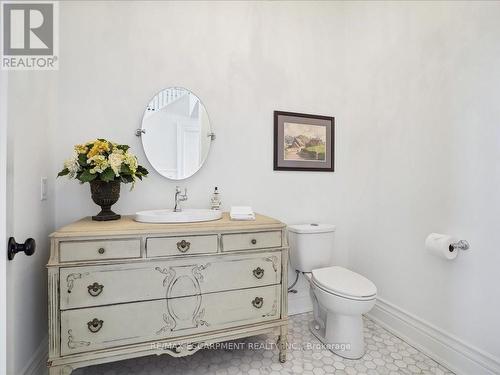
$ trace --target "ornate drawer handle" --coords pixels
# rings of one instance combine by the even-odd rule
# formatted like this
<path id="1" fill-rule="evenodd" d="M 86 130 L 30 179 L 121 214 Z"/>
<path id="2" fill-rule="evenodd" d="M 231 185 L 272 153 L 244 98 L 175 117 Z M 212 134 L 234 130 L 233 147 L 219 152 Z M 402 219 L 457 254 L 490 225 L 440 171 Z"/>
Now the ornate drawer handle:
<path id="1" fill-rule="evenodd" d="M 102 247 L 98 249 L 98 253 L 100 254 L 104 254 L 105 252 L 105 248 Z"/>
<path id="2" fill-rule="evenodd" d="M 261 308 L 263 305 L 263 298 L 261 297 L 254 297 L 256 298 L 252 301 L 252 305 L 257 308 Z"/>
<path id="3" fill-rule="evenodd" d="M 96 282 L 92 283 L 94 284 L 88 285 L 88 292 L 91 296 L 96 297 L 103 291 L 104 286 Z"/>
<path id="4" fill-rule="evenodd" d="M 263 269 L 259 267 L 257 267 L 257 268 L 253 270 L 253 274 L 257 279 L 261 279 L 264 275 L 264 269 Z"/>
<path id="5" fill-rule="evenodd" d="M 252 239 L 251 242 L 252 245 L 256 245 L 257 244 L 257 240 L 256 239 Z"/>
<path id="6" fill-rule="evenodd" d="M 88 322 L 87 324 L 88 328 L 92 333 L 96 333 L 102 328 L 103 324 L 103 320 L 100 320 L 96 318 L 92 319 L 94 320 Z"/>
<path id="7" fill-rule="evenodd" d="M 190 242 L 183 240 L 179 242 L 177 242 L 177 248 L 180 252 L 184 253 L 188 251 L 190 247 Z"/>

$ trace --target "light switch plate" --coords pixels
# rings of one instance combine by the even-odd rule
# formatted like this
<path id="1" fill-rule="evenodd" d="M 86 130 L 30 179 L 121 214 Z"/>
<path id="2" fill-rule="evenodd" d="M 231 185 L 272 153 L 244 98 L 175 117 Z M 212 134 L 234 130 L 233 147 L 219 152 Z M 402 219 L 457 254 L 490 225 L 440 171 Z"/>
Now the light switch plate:
<path id="1" fill-rule="evenodd" d="M 40 186 L 40 200 L 42 201 L 47 200 L 47 192 L 48 188 L 47 183 L 48 185 L 47 177 L 41 177 Z"/>

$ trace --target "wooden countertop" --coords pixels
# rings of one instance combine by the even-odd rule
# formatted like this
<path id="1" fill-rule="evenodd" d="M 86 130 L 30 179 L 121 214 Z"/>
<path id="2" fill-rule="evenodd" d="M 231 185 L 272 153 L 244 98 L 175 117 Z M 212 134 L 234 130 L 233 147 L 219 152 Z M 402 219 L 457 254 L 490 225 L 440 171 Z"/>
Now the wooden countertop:
<path id="1" fill-rule="evenodd" d="M 282 229 L 287 225 L 273 218 L 258 214 L 255 221 L 235 221 L 230 219 L 228 212 L 224 212 L 221 219 L 212 221 L 188 223 L 143 223 L 134 221 L 134 215 L 124 216 L 119 220 L 99 222 L 91 220 L 91 217 L 87 217 L 75 222 L 62 227 L 50 235 L 52 238 L 63 238 L 87 236 L 118 235 L 151 234 L 183 232 L 181 233 L 216 231 L 221 230 L 238 231 L 266 229 Z"/>

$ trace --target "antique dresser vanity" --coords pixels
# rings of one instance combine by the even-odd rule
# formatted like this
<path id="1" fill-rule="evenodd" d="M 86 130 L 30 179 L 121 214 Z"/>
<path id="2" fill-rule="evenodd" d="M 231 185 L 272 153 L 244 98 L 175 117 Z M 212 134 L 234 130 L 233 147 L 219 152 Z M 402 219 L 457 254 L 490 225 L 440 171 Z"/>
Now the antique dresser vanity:
<path id="1" fill-rule="evenodd" d="M 287 266 L 288 248 L 285 235 L 285 225 L 277 220 L 260 215 L 253 221 L 231 221 L 225 213 L 221 220 L 207 222 L 176 224 L 149 224 L 135 222 L 132 217 L 124 217 L 119 221 L 94 222 L 86 218 L 64 227 L 51 235 L 51 255 L 48 263 L 49 345 L 49 374 L 70 374 L 75 368 L 130 358 L 165 353 L 175 356 L 185 356 L 213 343 L 272 332 L 278 333 L 279 361 L 285 361 L 287 340 Z"/>

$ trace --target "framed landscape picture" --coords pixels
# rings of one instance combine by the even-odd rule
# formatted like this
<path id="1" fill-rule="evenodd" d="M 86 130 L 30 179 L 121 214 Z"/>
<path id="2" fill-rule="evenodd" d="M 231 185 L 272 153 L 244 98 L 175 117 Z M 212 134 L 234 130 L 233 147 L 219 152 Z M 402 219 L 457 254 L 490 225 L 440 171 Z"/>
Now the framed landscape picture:
<path id="1" fill-rule="evenodd" d="M 334 117 L 277 111 L 274 111 L 274 170 L 315 171 L 334 171 Z"/>

